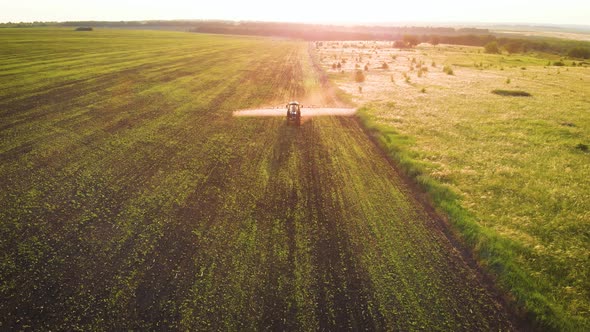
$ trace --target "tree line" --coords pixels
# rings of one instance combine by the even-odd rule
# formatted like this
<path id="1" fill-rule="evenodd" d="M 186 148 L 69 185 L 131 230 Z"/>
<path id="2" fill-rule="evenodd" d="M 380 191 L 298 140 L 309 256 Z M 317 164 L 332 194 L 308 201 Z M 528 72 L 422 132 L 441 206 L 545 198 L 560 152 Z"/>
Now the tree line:
<path id="1" fill-rule="evenodd" d="M 4 23 L 0 27 L 45 27 L 49 26 L 72 27 L 96 27 L 179 30 L 202 33 L 266 36 L 271 36 L 312 41 L 331 40 L 335 41 L 356 40 L 371 40 L 392 41 L 395 48 L 414 47 L 420 43 L 461 45 L 482 47 L 495 43 L 498 49 L 503 49 L 510 53 L 540 52 L 571 56 L 575 58 L 590 59 L 590 42 L 543 37 L 514 37 L 497 33 L 493 34 L 488 29 L 472 28 L 430 27 L 361 26 L 327 25 L 315 24 L 231 21 L 215 20 L 191 20 L 159 21 L 82 21 L 60 22 Z"/>
<path id="2" fill-rule="evenodd" d="M 421 43 L 429 43 L 434 45 L 447 44 L 483 47 L 492 42 L 496 43 L 498 47 L 504 49 L 510 53 L 540 52 L 571 56 L 571 57 L 586 59 L 590 58 L 590 42 L 543 37 L 511 37 L 501 34 L 492 34 L 488 29 L 466 28 L 459 29 L 443 27 L 393 27 L 371 26 L 343 26 L 317 25 L 294 23 L 240 22 L 200 22 L 189 30 L 193 32 L 244 35 L 274 36 L 312 41 L 331 40 L 335 41 L 354 40 L 378 40 L 392 41 L 395 48 L 413 47 Z"/>

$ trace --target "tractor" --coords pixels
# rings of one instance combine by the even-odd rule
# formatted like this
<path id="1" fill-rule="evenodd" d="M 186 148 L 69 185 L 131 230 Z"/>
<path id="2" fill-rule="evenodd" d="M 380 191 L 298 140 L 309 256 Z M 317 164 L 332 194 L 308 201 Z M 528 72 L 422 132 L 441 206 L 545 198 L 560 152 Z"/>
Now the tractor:
<path id="1" fill-rule="evenodd" d="M 293 122 L 297 125 L 300 125 L 301 121 L 301 109 L 302 105 L 295 101 L 292 101 L 286 105 L 287 111 L 287 124 Z"/>

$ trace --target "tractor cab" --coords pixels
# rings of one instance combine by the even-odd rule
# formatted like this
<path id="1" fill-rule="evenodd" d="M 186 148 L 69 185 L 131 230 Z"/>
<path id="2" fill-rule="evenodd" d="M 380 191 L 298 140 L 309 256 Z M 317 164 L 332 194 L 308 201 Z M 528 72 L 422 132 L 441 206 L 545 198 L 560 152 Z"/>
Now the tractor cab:
<path id="1" fill-rule="evenodd" d="M 301 106 L 298 102 L 292 101 L 294 102 L 291 102 L 286 105 L 287 111 L 287 123 L 293 121 L 297 124 L 300 124 L 301 114 Z"/>

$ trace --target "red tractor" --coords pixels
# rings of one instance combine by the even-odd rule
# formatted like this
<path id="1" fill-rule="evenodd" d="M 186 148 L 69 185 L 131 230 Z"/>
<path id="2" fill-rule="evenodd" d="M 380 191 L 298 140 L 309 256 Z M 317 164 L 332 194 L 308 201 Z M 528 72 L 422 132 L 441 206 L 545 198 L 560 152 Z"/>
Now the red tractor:
<path id="1" fill-rule="evenodd" d="M 301 107 L 302 107 L 298 102 L 294 101 L 292 101 L 286 105 L 287 111 L 287 124 L 293 122 L 297 125 L 300 125 L 301 121 Z"/>

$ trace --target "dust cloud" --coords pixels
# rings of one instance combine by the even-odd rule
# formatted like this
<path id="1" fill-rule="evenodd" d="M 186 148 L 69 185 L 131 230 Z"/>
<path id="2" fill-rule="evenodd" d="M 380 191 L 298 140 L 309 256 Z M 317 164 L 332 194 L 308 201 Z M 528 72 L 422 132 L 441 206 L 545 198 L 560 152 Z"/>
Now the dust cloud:
<path id="1" fill-rule="evenodd" d="M 331 116 L 353 116 L 356 112 L 356 108 L 301 108 L 301 116 L 304 117 Z M 259 109 L 255 109 L 239 110 L 233 112 L 233 116 L 248 117 L 259 117 L 286 116 L 286 110 L 283 108 L 263 108 Z"/>

